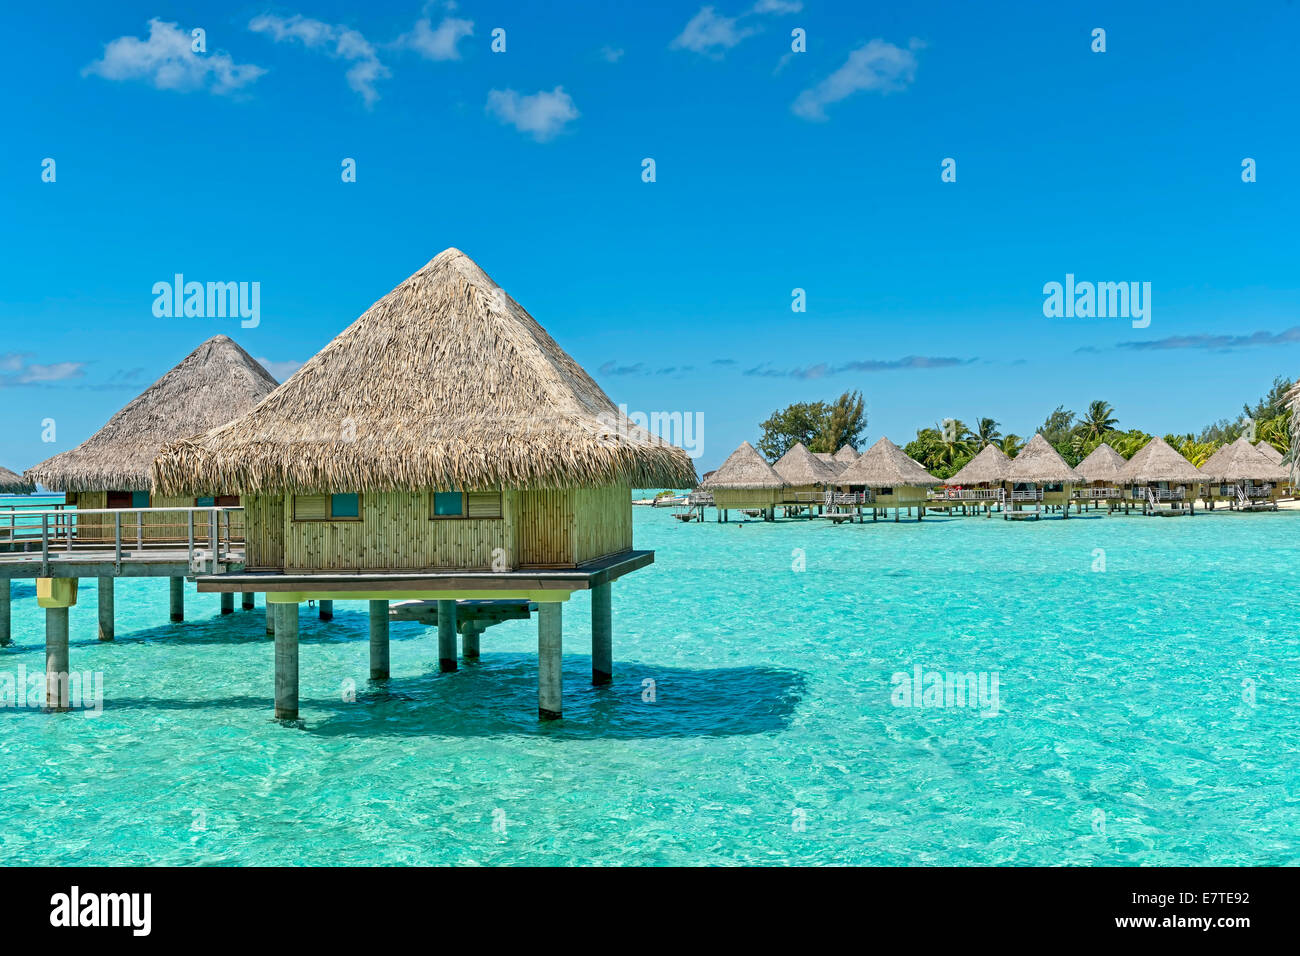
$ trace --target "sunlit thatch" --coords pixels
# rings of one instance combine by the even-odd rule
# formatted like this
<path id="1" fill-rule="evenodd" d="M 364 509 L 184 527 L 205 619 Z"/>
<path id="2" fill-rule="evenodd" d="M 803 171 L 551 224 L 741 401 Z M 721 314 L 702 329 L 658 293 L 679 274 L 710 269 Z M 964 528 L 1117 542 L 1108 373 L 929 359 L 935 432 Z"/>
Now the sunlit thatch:
<path id="1" fill-rule="evenodd" d="M 718 469 L 710 474 L 700 485 L 700 489 L 705 491 L 773 489 L 784 487 L 786 483 L 756 449 L 749 442 L 743 442 Z"/>
<path id="2" fill-rule="evenodd" d="M 1116 482 L 1126 463 L 1123 457 L 1110 445 L 1103 442 L 1079 463 L 1075 469 L 1086 482 Z"/>
<path id="3" fill-rule="evenodd" d="M 892 487 L 923 487 L 937 485 L 941 483 L 886 437 L 882 437 L 865 452 L 849 464 L 836 480 L 839 485 L 855 485 L 873 488 Z"/>
<path id="4" fill-rule="evenodd" d="M 1285 466 L 1270 459 L 1243 435 L 1235 441 L 1216 450 L 1200 467 L 1200 471 L 1210 480 L 1220 482 L 1252 481 L 1263 482 L 1281 482 L 1287 479 L 1289 472 Z"/>
<path id="5" fill-rule="evenodd" d="M 984 483 L 996 484 L 1003 481 L 1012 460 L 997 446 L 989 443 L 979 453 L 947 480 L 945 484 L 966 486 Z"/>
<path id="6" fill-rule="evenodd" d="M 1159 436 L 1153 438 L 1128 461 L 1118 476 L 1122 484 L 1146 484 L 1154 482 L 1191 482 L 1203 480 L 1207 476 Z"/>
<path id="7" fill-rule="evenodd" d="M 785 483 L 791 486 L 823 485 L 835 482 L 842 469 L 814 455 L 800 442 L 789 449 L 772 467 Z"/>
<path id="8" fill-rule="evenodd" d="M 1 466 L 0 469 L 0 494 L 31 494 L 35 489 L 34 485 L 22 476 Z"/>

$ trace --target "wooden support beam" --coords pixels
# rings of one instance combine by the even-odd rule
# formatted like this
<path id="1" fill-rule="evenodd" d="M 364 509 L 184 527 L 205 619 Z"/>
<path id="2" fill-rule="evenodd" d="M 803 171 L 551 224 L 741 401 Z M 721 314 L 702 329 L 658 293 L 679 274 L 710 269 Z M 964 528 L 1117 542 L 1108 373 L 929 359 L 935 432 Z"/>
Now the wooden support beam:
<path id="1" fill-rule="evenodd" d="M 223 615 L 233 614 L 234 610 L 234 592 L 222 592 L 220 596 L 220 614 Z"/>
<path id="2" fill-rule="evenodd" d="M 452 600 L 439 600 L 438 605 L 438 637 L 439 667 L 441 672 L 452 672 L 457 670 L 457 617 L 456 602 Z"/>
<path id="3" fill-rule="evenodd" d="M 539 719 L 546 720 L 560 719 L 562 715 L 562 604 L 557 602 L 547 602 L 538 604 L 538 650 L 539 670 L 538 683 Z"/>
<path id="4" fill-rule="evenodd" d="M 265 607 L 266 614 L 265 629 L 266 635 L 273 636 L 275 632 L 275 606 L 268 601 Z"/>
<path id="5" fill-rule="evenodd" d="M 68 631 L 69 609 L 65 607 L 46 607 L 46 711 L 61 712 L 69 709 L 69 666 Z"/>
<path id="6" fill-rule="evenodd" d="M 0 582 L 0 647 L 7 646 L 11 643 L 11 587 L 9 578 L 2 578 Z"/>
<path id="7" fill-rule="evenodd" d="M 370 680 L 385 680 L 390 677 L 389 610 L 389 600 L 370 600 L 369 605 L 369 636 Z"/>
<path id="8" fill-rule="evenodd" d="M 477 660 L 480 656 L 480 638 L 485 628 L 483 624 L 475 623 L 465 625 L 462 634 L 462 656 L 468 660 Z"/>
<path id="9" fill-rule="evenodd" d="M 169 581 L 170 587 L 170 621 L 175 622 L 182 622 L 184 618 L 184 577 L 171 577 Z"/>
<path id="10" fill-rule="evenodd" d="M 275 604 L 275 704 L 274 715 L 277 720 L 297 720 L 299 711 L 299 644 L 298 640 L 299 618 L 299 605 L 293 604 Z"/>
<path id="11" fill-rule="evenodd" d="M 97 579 L 98 605 L 98 638 L 102 641 L 110 641 L 115 639 L 115 607 L 114 578 L 110 576 L 102 576 Z"/>
<path id="12" fill-rule="evenodd" d="M 333 600 L 322 600 L 318 602 L 319 606 L 319 619 L 322 621 L 332 621 L 334 616 L 333 605 Z"/>
<path id="13" fill-rule="evenodd" d="M 597 685 L 609 684 L 612 678 L 612 584 L 606 583 L 591 589 L 592 636 L 592 684 Z"/>
<path id="14" fill-rule="evenodd" d="M 243 610 L 251 610 L 255 608 L 255 596 L 254 592 L 242 592 L 242 603 L 241 605 Z"/>

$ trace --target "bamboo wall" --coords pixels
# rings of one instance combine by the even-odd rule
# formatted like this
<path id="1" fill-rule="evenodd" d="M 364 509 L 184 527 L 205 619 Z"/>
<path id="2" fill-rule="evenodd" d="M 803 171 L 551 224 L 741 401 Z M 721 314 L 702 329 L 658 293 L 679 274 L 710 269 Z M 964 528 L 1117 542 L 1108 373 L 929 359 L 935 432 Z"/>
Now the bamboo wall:
<path id="1" fill-rule="evenodd" d="M 631 487 L 610 486 L 591 489 L 506 490 L 502 493 L 501 518 L 432 518 L 433 493 L 362 493 L 359 519 L 293 520 L 292 496 L 246 496 L 248 568 L 294 571 L 509 570 L 521 567 L 568 567 L 632 548 Z"/>
<path id="2" fill-rule="evenodd" d="M 713 492 L 715 507 L 722 509 L 758 509 L 771 507 L 780 502 L 784 494 L 784 489 L 718 489 Z"/>

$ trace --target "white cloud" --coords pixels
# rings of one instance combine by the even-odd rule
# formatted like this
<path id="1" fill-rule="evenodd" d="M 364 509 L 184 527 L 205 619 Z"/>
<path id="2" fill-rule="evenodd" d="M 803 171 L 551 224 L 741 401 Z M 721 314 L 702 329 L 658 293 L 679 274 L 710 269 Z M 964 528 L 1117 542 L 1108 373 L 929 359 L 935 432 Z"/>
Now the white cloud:
<path id="1" fill-rule="evenodd" d="M 354 63 L 345 74 L 349 87 L 362 96 L 367 108 L 380 98 L 374 83 L 391 75 L 388 69 L 379 60 L 374 47 L 359 31 L 345 26 L 331 24 L 297 15 L 287 18 L 264 13 L 252 19 L 247 26 L 254 32 L 269 34 L 275 42 L 301 42 L 306 48 L 323 50 L 329 56 Z"/>
<path id="2" fill-rule="evenodd" d="M 7 353 L 0 355 L 0 387 L 40 384 L 80 378 L 84 375 L 85 363 L 68 361 L 49 364 L 38 364 L 29 362 L 30 353 Z"/>
<path id="3" fill-rule="evenodd" d="M 253 64 L 236 64 L 228 53 L 216 52 L 209 54 L 192 52 L 193 36 L 175 24 L 154 18 L 149 21 L 149 38 L 144 40 L 131 36 L 123 36 L 105 44 L 103 57 L 83 68 L 82 75 L 95 75 L 114 81 L 143 80 L 157 88 L 182 92 L 205 89 L 215 94 L 230 93 L 255 81 L 267 71 Z"/>
<path id="4" fill-rule="evenodd" d="M 431 17 L 424 17 L 416 22 L 412 31 L 399 37 L 394 45 L 400 48 L 413 50 L 427 59 L 435 61 L 460 60 L 459 41 L 473 35 L 473 21 L 449 17 L 444 17 L 437 27 L 433 29 Z"/>
<path id="5" fill-rule="evenodd" d="M 803 9 L 803 4 L 798 0 L 758 0 L 750 12 L 754 14 L 771 14 L 778 15 L 798 13 Z"/>
<path id="6" fill-rule="evenodd" d="M 874 39 L 853 50 L 844 64 L 817 85 L 802 92 L 792 105 L 793 112 L 803 118 L 816 121 L 826 121 L 825 107 L 862 91 L 885 93 L 904 89 L 914 81 L 917 64 L 915 52 L 923 46 L 918 40 L 912 40 L 906 50 L 880 39 Z"/>
<path id="7" fill-rule="evenodd" d="M 602 47 L 599 53 L 600 57 L 605 61 L 609 63 L 616 63 L 622 58 L 625 52 L 623 48 L 615 48 L 608 45 Z"/>
<path id="8" fill-rule="evenodd" d="M 294 360 L 274 361 L 264 357 L 255 358 L 277 382 L 283 383 L 305 364 L 303 362 Z"/>
<path id="9" fill-rule="evenodd" d="M 739 18 L 720 16 L 711 5 L 700 9 L 669 46 L 674 49 L 685 49 L 708 55 L 720 55 L 722 51 L 736 46 L 746 37 L 755 33 L 757 29 L 738 26 Z"/>
<path id="10" fill-rule="evenodd" d="M 580 115 L 571 97 L 559 85 L 552 92 L 540 91 L 534 94 L 522 96 L 512 89 L 489 91 L 486 109 L 503 123 L 514 126 L 518 131 L 530 134 L 539 142 L 543 142 L 557 135 L 567 123 L 575 119 Z"/>

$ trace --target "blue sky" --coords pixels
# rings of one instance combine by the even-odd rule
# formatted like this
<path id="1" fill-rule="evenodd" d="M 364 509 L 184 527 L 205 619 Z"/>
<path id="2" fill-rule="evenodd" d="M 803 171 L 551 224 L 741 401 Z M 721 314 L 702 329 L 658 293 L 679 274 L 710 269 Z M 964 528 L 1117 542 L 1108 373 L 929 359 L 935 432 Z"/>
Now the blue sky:
<path id="1" fill-rule="evenodd" d="M 776 407 L 862 389 L 870 412 L 869 440 L 886 433 L 901 443 L 936 419 L 990 416 L 1024 436 L 1059 402 L 1080 411 L 1091 398 L 1111 400 L 1123 424 L 1160 433 L 1198 429 L 1263 393 L 1276 374 L 1300 375 L 1295 39 L 1300 27 L 1297 3 L 1178 4 L 939 3 L 896 5 L 770 0 L 643 4 L 293 3 L 286 5 L 129 2 L 25 5 L 12 9 L 0 66 L 7 90 L 0 195 L 8 236 L 0 272 L 0 463 L 19 470 L 77 443 L 207 336 L 225 331 L 282 377 L 441 249 L 456 245 L 474 258 L 628 409 L 703 414 L 703 469 L 714 467 Z M 260 282 L 260 325 L 244 330 L 236 319 L 154 317 L 152 286 L 179 273 L 192 280 Z M 1043 286 L 1070 273 L 1082 280 L 1151 282 L 1151 325 L 1139 329 L 1126 318 L 1045 318 Z M 206 53 L 187 50 L 193 28 L 205 30 Z M 941 160 L 956 159 L 957 182 L 941 182 Z M 341 181 L 343 158 L 356 159 L 357 182 Z M 806 290 L 807 312 L 791 312 L 794 288 Z M 1106 29 L 1106 52 L 1092 52 L 1093 28 Z M 1242 182 L 1244 158 L 1257 161 L 1257 182 Z M 45 418 L 57 422 L 56 443 L 41 442 Z M 642 181 L 642 159 L 655 160 L 656 182 Z M 491 51 L 494 28 L 505 29 L 505 53 Z M 806 32 L 806 52 L 791 51 L 793 29 Z M 42 182 L 43 159 L 55 160 L 55 182 Z"/>

